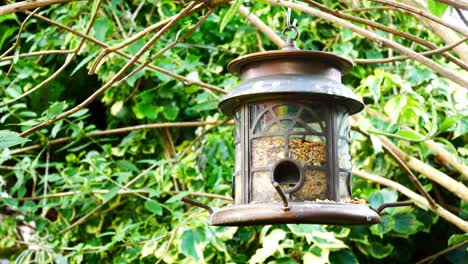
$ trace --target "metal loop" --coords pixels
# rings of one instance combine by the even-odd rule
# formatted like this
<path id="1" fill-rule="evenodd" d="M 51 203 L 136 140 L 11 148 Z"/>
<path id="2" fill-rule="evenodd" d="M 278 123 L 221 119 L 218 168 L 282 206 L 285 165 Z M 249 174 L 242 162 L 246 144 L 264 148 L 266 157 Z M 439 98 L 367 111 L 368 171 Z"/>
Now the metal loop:
<path id="1" fill-rule="evenodd" d="M 294 31 L 295 33 L 295 35 L 290 39 L 293 41 L 297 40 L 297 39 L 299 36 L 299 32 L 298 28 L 294 25 L 290 25 L 290 26 L 285 27 L 282 32 L 282 36 L 283 40 L 285 40 L 287 39 L 286 34 L 289 31 Z"/>

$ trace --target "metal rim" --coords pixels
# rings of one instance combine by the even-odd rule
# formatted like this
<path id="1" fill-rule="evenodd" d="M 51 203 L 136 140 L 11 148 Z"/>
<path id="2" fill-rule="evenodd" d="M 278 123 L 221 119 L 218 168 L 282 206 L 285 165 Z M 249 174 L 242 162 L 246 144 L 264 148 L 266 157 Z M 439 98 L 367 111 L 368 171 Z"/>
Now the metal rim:
<path id="1" fill-rule="evenodd" d="M 295 223 L 316 224 L 328 224 L 351 225 L 374 224 L 380 222 L 380 216 L 366 205 L 362 204 L 356 204 L 325 202 L 290 202 L 290 210 L 284 211 L 281 202 L 275 203 L 255 204 L 237 205 L 223 208 L 216 211 L 210 216 L 210 225 L 227 226 L 261 225 L 272 224 L 291 224 Z"/>
<path id="2" fill-rule="evenodd" d="M 297 50 L 276 50 L 274 51 L 270 51 L 254 53 L 239 57 L 230 62 L 228 66 L 228 70 L 232 73 L 239 75 L 245 65 L 255 62 L 261 61 L 278 59 L 299 58 L 305 60 L 305 61 L 310 60 L 311 62 L 319 60 L 328 62 L 329 63 L 340 69 L 343 74 L 349 71 L 353 68 L 353 62 L 349 59 L 342 56 L 331 53 L 319 51 Z"/>

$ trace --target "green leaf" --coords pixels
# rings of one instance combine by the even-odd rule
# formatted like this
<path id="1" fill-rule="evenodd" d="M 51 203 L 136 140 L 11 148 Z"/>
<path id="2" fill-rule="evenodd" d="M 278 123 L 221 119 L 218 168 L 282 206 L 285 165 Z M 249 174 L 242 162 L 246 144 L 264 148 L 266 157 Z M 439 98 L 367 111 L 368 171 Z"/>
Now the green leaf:
<path id="1" fill-rule="evenodd" d="M 374 258 L 381 259 L 385 258 L 393 252 L 394 247 L 393 245 L 389 243 L 385 245 L 382 243 L 374 241 L 374 242 L 371 243 L 369 249 L 368 247 L 369 252 Z"/>
<path id="2" fill-rule="evenodd" d="M 162 215 L 162 208 L 161 204 L 153 200 L 147 200 L 144 204 L 144 205 L 146 209 L 154 214 L 158 215 Z"/>
<path id="3" fill-rule="evenodd" d="M 460 243 L 468 241 L 468 233 L 464 233 L 466 234 L 455 234 L 450 237 L 448 241 L 448 245 L 449 247 L 455 245 L 456 245 Z"/>
<path id="4" fill-rule="evenodd" d="M 352 251 L 348 249 L 344 249 L 346 250 L 335 251 L 337 252 L 331 252 L 329 257 L 330 261 L 330 263 L 335 264 L 357 264 L 359 263 L 357 259 L 355 257 Z"/>
<path id="5" fill-rule="evenodd" d="M 49 120 L 57 116 L 62 113 L 66 109 L 67 105 L 68 104 L 64 101 L 60 102 L 55 102 L 41 115 L 45 116 L 43 117 Z"/>
<path id="6" fill-rule="evenodd" d="M 284 230 L 278 229 L 273 229 L 268 235 L 263 238 L 262 247 L 263 248 L 257 249 L 257 250 L 255 254 L 250 258 L 249 263 L 264 263 L 267 258 L 271 256 L 278 250 L 279 246 L 279 241 L 283 240 L 286 236 L 286 232 Z"/>
<path id="7" fill-rule="evenodd" d="M 404 212 L 402 213 L 397 213 L 393 215 L 394 223 L 394 225 L 393 230 L 398 233 L 405 235 L 403 236 L 408 236 L 417 233 L 419 229 L 422 225 L 416 218 L 414 214 Z"/>
<path id="8" fill-rule="evenodd" d="M 15 132 L 7 130 L 0 130 L 0 150 L 24 143 L 30 141 L 29 139 L 23 138 L 21 137 Z"/>
<path id="9" fill-rule="evenodd" d="M 204 258 L 203 254 L 203 250 L 205 239 L 205 235 L 202 229 L 198 229 L 190 230 L 192 229 L 185 230 L 181 238 L 181 241 L 179 249 L 184 255 L 188 257 L 192 257 L 196 261 L 203 262 Z"/>
<path id="10" fill-rule="evenodd" d="M 372 225 L 370 229 L 371 233 L 380 237 L 383 238 L 384 235 L 392 230 L 394 226 L 394 222 L 392 217 L 389 215 L 385 215 L 387 214 L 383 215 L 382 215 L 380 223 Z"/>
<path id="11" fill-rule="evenodd" d="M 336 239 L 333 233 L 326 230 L 323 226 L 317 225 L 304 225 L 288 224 L 288 228 L 296 235 L 305 237 L 309 245 L 312 241 L 316 245 L 321 248 L 328 249 L 339 249 L 348 247 L 340 240 Z"/>
<path id="12" fill-rule="evenodd" d="M 422 137 L 416 133 L 412 131 L 406 130 L 401 130 L 396 134 L 402 139 L 404 139 L 410 141 L 414 141 L 421 140 L 424 138 Z"/>
<path id="13" fill-rule="evenodd" d="M 234 4 L 231 5 L 229 9 L 224 16 L 221 21 L 220 26 L 221 33 L 226 26 L 232 19 L 238 11 L 238 10 L 241 5 L 243 1 L 244 0 L 236 0 Z"/>
<path id="14" fill-rule="evenodd" d="M 399 117 L 402 110 L 405 106 L 407 102 L 406 96 L 402 95 L 392 97 L 389 101 L 387 101 L 384 107 L 384 110 L 387 115 L 391 118 L 393 122 L 397 122 Z"/>
<path id="15" fill-rule="evenodd" d="M 172 105 L 164 106 L 164 107 L 162 112 L 164 116 L 167 120 L 172 121 L 176 119 L 178 115 L 179 111 L 180 110 L 178 106 L 174 104 L 170 104 Z"/>
<path id="16" fill-rule="evenodd" d="M 427 0 L 427 6 L 429 11 L 433 14 L 439 17 L 442 17 L 449 6 L 449 5 L 440 2 L 436 0 Z"/>

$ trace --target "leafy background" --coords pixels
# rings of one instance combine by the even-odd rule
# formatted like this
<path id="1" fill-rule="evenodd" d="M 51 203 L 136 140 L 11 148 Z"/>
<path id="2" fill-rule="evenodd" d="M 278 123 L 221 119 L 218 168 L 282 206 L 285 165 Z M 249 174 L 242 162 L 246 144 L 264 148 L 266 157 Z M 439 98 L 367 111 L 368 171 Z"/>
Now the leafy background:
<path id="1" fill-rule="evenodd" d="M 186 195 L 217 208 L 229 204 L 233 164 L 233 126 L 216 108 L 221 94 L 190 83 L 183 83 L 160 72 L 147 68 L 106 91 L 85 108 L 66 118 L 21 138 L 18 134 L 55 117 L 81 102 L 114 76 L 128 60 L 111 53 L 93 76 L 87 72 L 102 49 L 96 42 L 86 41 L 78 54 L 65 69 L 34 93 L 13 103 L 7 103 L 48 78 L 66 64 L 71 53 L 24 57 L 19 54 L 48 50 L 71 50 L 79 45 L 81 37 L 23 12 L 0 16 L 0 80 L 1 84 L 0 119 L 0 257 L 25 264 L 37 257 L 42 262 L 79 263 L 155 263 L 411 263 L 468 240 L 466 233 L 423 206 L 387 209 L 380 224 L 369 226 L 278 225 L 254 227 L 212 227 L 207 224 L 207 212 L 183 204 L 180 199 Z M 466 90 L 411 59 L 390 63 L 358 64 L 342 81 L 364 99 L 368 111 L 361 113 L 353 131 L 352 155 L 354 167 L 395 181 L 417 192 L 405 173 L 383 149 L 377 135 L 385 135 L 407 154 L 419 159 L 463 184 L 463 175 L 428 148 L 427 141 L 437 142 L 461 164 L 465 164 L 468 153 L 466 132 L 468 127 Z M 277 49 L 276 45 L 228 4 L 218 6 L 196 32 L 157 59 L 153 64 L 194 81 L 200 81 L 229 90 L 240 81 L 225 69 L 228 62 L 242 54 Z M 180 1 L 111 1 L 104 0 L 88 36 L 111 46 L 180 11 L 187 3 Z M 312 16 L 292 11 L 301 33 L 297 46 L 309 50 L 325 50 L 352 58 L 377 59 L 392 56 L 393 52 L 367 40 L 349 30 Z M 423 27 L 418 19 L 397 10 L 370 10 L 349 13 L 420 36 L 438 46 L 445 45 L 441 38 Z M 98 1 L 78 1 L 40 9 L 36 13 L 84 33 Z M 382 203 L 409 199 L 395 190 L 354 176 L 352 182 L 354 196 L 366 200 L 375 209 Z M 468 216 L 468 205 L 454 193 L 416 172 L 418 179 L 435 200 L 465 221 Z M 258 1 L 237 1 L 233 6 L 243 4 L 277 33 L 281 31 L 285 23 L 285 8 Z M 207 8 L 182 19 L 158 40 L 143 57 L 148 59 L 189 29 L 207 12 Z M 89 133 L 144 124 L 200 121 L 212 124 L 196 127 L 177 127 L 135 130 L 128 133 L 104 134 L 98 137 L 86 137 Z M 325 1 L 318 1 L 333 9 L 354 9 L 379 5 L 368 1 Z M 438 263 L 462 263 L 468 259 L 466 245 L 447 253 L 437 259 Z M 455 12 L 453 8 L 435 1 L 427 1 L 427 8 L 437 16 Z M 150 33 L 120 50 L 133 56 L 155 33 Z M 440 55 L 433 55 L 434 61 L 462 75 L 467 73 Z M 394 41 L 420 52 L 426 49 L 398 36 L 393 36 Z M 60 144 L 47 143 L 64 137 L 72 137 Z M 380 36 L 391 37 L 386 31 L 374 30 Z M 32 145 L 40 145 L 30 150 L 23 149 Z M 215 199 L 204 194 L 219 194 Z M 27 19 L 21 32 L 21 23 Z"/>

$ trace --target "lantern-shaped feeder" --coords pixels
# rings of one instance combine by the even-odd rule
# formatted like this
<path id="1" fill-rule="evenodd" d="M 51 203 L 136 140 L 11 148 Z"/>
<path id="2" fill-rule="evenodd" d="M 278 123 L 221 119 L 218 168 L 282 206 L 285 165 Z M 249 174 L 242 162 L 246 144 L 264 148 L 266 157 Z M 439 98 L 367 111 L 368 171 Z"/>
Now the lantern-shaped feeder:
<path id="1" fill-rule="evenodd" d="M 350 70 L 353 65 L 351 61 L 343 57 L 326 52 L 298 50 L 291 41 L 285 49 L 251 54 L 236 59 L 229 64 L 229 71 L 239 75 L 242 83 L 221 99 L 220 106 L 222 113 L 235 119 L 235 165 L 233 181 L 233 192 L 234 204 L 214 211 L 208 206 L 189 199 L 183 199 L 188 203 L 206 208 L 210 211 L 210 225 L 249 225 L 291 223 L 337 224 L 349 225 L 356 224 L 374 224 L 380 221 L 380 212 L 387 207 L 410 205 L 411 202 L 386 203 L 376 210 L 370 209 L 365 203 L 352 199 L 350 185 L 351 168 L 349 115 L 357 113 L 364 108 L 364 104 L 352 91 L 341 83 L 342 73 Z"/>
<path id="2" fill-rule="evenodd" d="M 341 83 L 341 75 L 352 68 L 352 62 L 340 56 L 324 52 L 299 50 L 291 47 L 281 50 L 256 53 L 241 57 L 230 63 L 229 70 L 241 76 L 241 83 L 222 99 L 220 103 L 221 110 L 225 115 L 235 117 L 235 167 L 233 181 L 234 205 L 214 212 L 210 218 L 210 225 L 243 225 L 285 223 L 367 224 L 378 223 L 381 217 L 367 206 L 351 199 L 350 182 L 351 167 L 350 144 L 350 136 L 348 116 L 362 110 L 365 106 L 352 91 Z"/>

